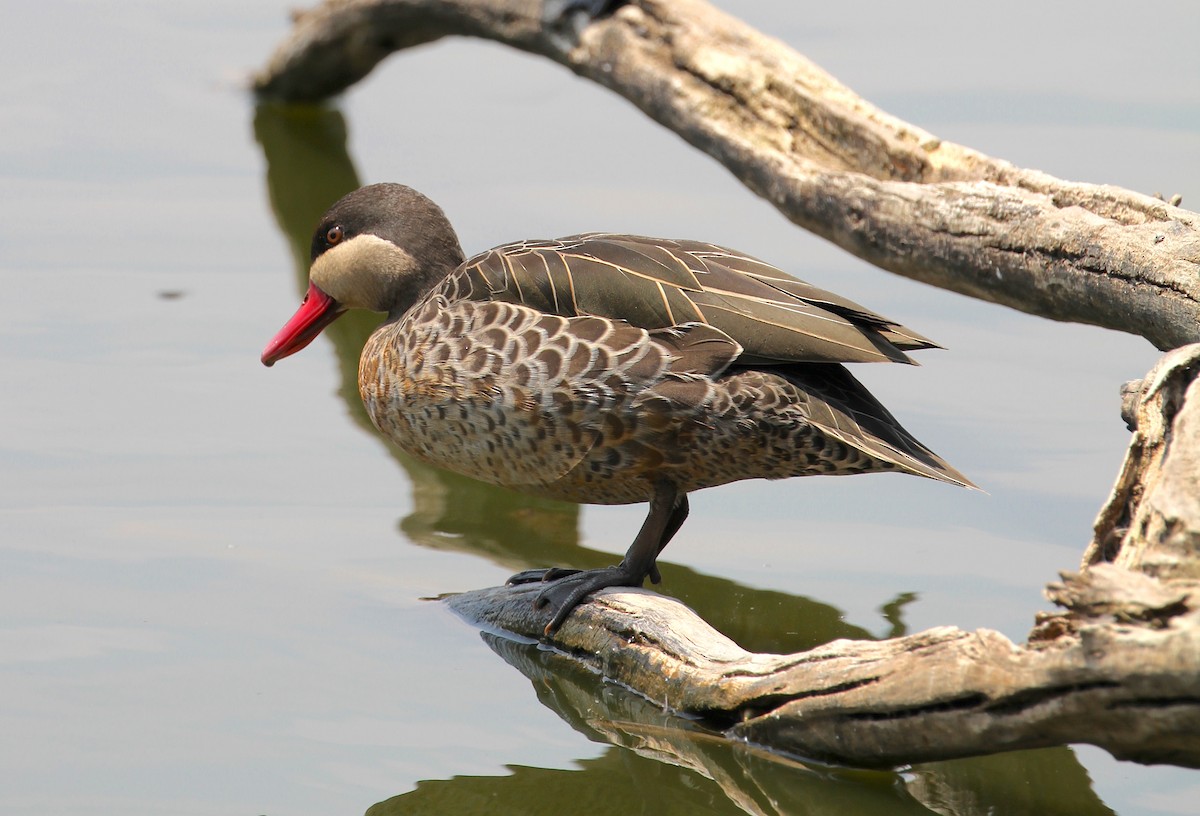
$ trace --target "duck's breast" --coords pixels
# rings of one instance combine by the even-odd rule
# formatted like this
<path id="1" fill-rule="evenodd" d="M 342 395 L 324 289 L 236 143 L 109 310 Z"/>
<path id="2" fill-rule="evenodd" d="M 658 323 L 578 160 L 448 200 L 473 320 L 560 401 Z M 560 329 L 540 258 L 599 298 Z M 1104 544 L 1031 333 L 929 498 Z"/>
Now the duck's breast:
<path id="1" fill-rule="evenodd" d="M 510 303 L 450 302 L 434 296 L 398 321 L 378 329 L 367 344 L 360 363 L 359 385 L 368 412 L 379 430 L 417 458 L 489 482 L 573 500 L 604 503 L 641 501 L 648 497 L 651 485 L 641 476 L 661 463 L 659 448 L 668 447 L 679 422 L 665 403 L 656 407 L 651 390 L 669 373 L 672 361 L 668 346 L 653 341 L 647 332 L 619 321 L 593 317 L 562 318 Z M 622 476 L 585 489 L 594 480 L 579 471 L 598 458 L 610 463 Z"/>

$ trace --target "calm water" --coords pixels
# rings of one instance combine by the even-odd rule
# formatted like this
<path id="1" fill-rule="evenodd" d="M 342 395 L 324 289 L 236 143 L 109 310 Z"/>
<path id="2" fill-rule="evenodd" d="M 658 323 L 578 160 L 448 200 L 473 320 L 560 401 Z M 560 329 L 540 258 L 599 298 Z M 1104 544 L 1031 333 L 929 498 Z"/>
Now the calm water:
<path id="1" fill-rule="evenodd" d="M 693 496 L 693 519 L 667 553 L 664 587 L 751 649 L 796 650 L 836 637 L 880 637 L 939 624 L 994 628 L 1020 640 L 1044 602 L 1039 587 L 1078 562 L 1093 517 L 1114 478 L 1128 437 L 1117 414 L 1119 383 L 1142 375 L 1157 355 L 1143 340 L 1090 328 L 1051 324 L 891 277 L 794 228 L 703 157 L 617 99 L 548 63 L 478 42 L 448 41 L 394 58 L 331 111 L 257 110 L 238 87 L 285 33 L 287 3 L 40 3 L 7 8 L 0 53 L 8 82 L 0 104 L 0 311 L 0 409 L 0 812 L 18 814 L 780 813 L 826 814 L 952 813 L 1193 814 L 1200 774 L 1119 763 L 1093 747 L 1030 752 L 880 774 L 805 767 L 727 745 L 547 653 L 481 635 L 423 596 L 495 584 L 516 569 L 556 562 L 589 567 L 618 558 L 641 520 L 642 508 L 583 508 L 533 501 L 419 467 L 383 445 L 367 426 L 347 376 L 368 325 L 350 322 L 269 372 L 257 362 L 261 347 L 298 303 L 297 247 L 326 203 L 361 181 L 404 180 L 444 205 L 469 251 L 510 239 L 602 229 L 702 238 L 745 249 L 916 327 L 950 349 L 922 355 L 923 368 L 875 367 L 858 373 L 916 434 L 988 489 L 986 496 L 899 476 L 741 484 Z M 1194 3 L 1011 5 L 973 12 L 957 4 L 866 4 L 849 12 L 730 0 L 724 7 L 785 39 L 882 107 L 945 137 L 1057 175 L 1200 199 L 1200 10 Z"/>

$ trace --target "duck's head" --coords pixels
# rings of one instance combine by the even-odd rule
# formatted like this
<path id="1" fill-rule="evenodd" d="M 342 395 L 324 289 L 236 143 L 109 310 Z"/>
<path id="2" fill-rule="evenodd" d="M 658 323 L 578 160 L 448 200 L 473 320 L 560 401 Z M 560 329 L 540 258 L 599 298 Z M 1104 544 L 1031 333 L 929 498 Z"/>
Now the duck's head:
<path id="1" fill-rule="evenodd" d="M 267 366 L 304 348 L 327 326 L 348 309 L 360 308 L 399 316 L 463 261 L 463 254 L 454 231 L 442 210 L 419 192 L 401 184 L 377 184 L 361 188 L 340 199 L 323 216 L 312 240 L 309 289 L 299 309 L 267 346 L 260 359 Z"/>

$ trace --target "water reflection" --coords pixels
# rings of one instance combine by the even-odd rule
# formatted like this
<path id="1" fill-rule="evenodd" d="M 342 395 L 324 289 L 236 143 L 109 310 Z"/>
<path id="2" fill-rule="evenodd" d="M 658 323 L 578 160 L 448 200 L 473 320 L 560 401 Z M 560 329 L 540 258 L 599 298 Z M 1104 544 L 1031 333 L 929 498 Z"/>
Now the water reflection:
<path id="1" fill-rule="evenodd" d="M 516 570 L 532 566 L 528 560 L 515 554 L 528 551 L 533 557 L 566 558 L 566 551 L 578 547 L 577 506 L 528 497 L 422 464 L 382 438 L 377 437 L 407 474 L 412 486 L 414 510 L 400 522 L 401 531 L 416 543 L 438 549 L 460 549 L 481 554 Z M 347 130 L 341 111 L 327 107 L 262 104 L 256 110 L 253 129 L 267 161 L 266 181 L 273 212 L 292 251 L 298 293 L 306 292 L 312 230 L 329 205 L 361 183 L 346 146 Z M 335 346 L 341 374 L 340 394 L 353 421 L 375 433 L 357 391 L 358 359 L 367 338 L 380 321 L 380 316 L 354 309 L 323 331 Z"/>
<path id="2" fill-rule="evenodd" d="M 1092 792 L 1086 774 L 1067 748 L 927 765 L 905 774 L 836 770 L 786 760 L 726 739 L 696 722 L 680 718 L 601 678 L 559 654 L 485 634 L 487 644 L 531 680 L 539 700 L 590 740 L 617 746 L 569 771 L 516 766 L 504 777 L 463 777 L 419 783 L 415 790 L 372 806 L 370 816 L 405 813 L 635 813 L 651 809 L 654 813 L 849 814 L 937 813 L 964 816 L 1010 810 L 1048 814 L 1111 814 Z M 538 499 L 428 467 L 377 437 L 405 472 L 412 487 L 413 511 L 398 523 L 403 535 L 423 547 L 472 553 L 512 571 L 557 563 L 586 568 L 612 563 L 613 555 L 580 546 L 577 506 Z M 277 222 L 292 249 L 298 294 L 306 291 L 310 232 L 327 205 L 361 184 L 346 147 L 347 127 L 339 110 L 321 107 L 286 107 L 263 103 L 256 111 L 253 129 L 267 161 L 266 183 Z M 838 608 L 806 598 L 744 586 L 669 563 L 662 568 L 670 592 L 744 647 L 761 652 L 794 653 L 839 638 L 871 638 L 871 633 L 844 621 Z M 340 393 L 355 423 L 372 428 L 357 392 L 357 357 L 379 319 L 352 311 L 323 333 L 335 346 L 341 372 Z M 890 637 L 905 633 L 902 608 L 917 596 L 903 592 L 880 607 Z"/>
<path id="3" fill-rule="evenodd" d="M 579 761 L 575 770 L 514 767 L 508 776 L 464 777 L 420 782 L 414 790 L 372 806 L 366 816 L 430 813 L 525 814 L 552 810 L 580 815 L 651 812 L 658 814 L 749 814 L 771 816 L 802 813 L 808 816 L 875 816 L 932 813 L 977 816 L 999 812 L 1036 813 L 1045 816 L 1112 816 L 1091 790 L 1089 780 L 1069 749 L 1050 749 L 922 766 L 904 774 L 831 768 L 789 760 L 722 737 L 693 721 L 678 717 L 619 686 L 612 685 L 564 655 L 484 633 L 483 638 L 500 656 L 530 679 L 538 699 L 589 740 L 617 745 L 597 758 Z"/>

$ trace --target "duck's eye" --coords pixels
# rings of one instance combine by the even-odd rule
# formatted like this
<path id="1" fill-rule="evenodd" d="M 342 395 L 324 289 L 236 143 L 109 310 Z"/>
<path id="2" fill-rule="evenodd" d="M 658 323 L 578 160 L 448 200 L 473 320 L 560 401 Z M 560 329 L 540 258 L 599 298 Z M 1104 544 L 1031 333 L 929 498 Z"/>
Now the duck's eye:
<path id="1" fill-rule="evenodd" d="M 343 229 L 339 226 L 333 226 L 327 230 L 325 237 L 326 243 L 331 246 L 335 245 L 342 241 L 344 236 Z"/>

